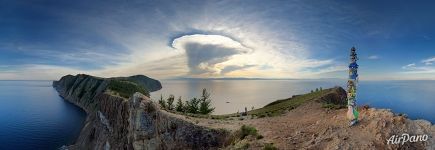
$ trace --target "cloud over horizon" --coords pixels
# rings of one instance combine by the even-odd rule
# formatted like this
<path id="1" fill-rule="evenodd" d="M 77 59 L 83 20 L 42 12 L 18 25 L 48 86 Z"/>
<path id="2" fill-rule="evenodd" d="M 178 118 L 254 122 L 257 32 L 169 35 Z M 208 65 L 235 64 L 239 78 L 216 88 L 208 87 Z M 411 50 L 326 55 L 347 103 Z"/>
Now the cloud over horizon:
<path id="1" fill-rule="evenodd" d="M 345 68 L 350 47 L 356 46 L 359 54 L 391 68 L 388 72 L 403 72 L 403 66 L 412 62 L 422 62 L 415 67 L 426 67 L 434 62 L 434 58 L 419 59 L 424 56 L 434 56 L 433 50 L 434 46 L 428 37 L 435 37 L 435 32 L 420 33 L 416 27 L 424 26 L 432 27 L 435 23 L 428 21 L 421 25 L 403 26 L 410 19 L 405 17 L 399 18 L 395 9 L 378 9 L 383 7 L 369 7 L 384 5 L 374 2 L 294 1 L 275 1 L 266 3 L 262 1 L 233 1 L 229 0 L 217 1 L 143 1 L 135 0 L 123 2 L 102 1 L 63 1 L 44 0 L 28 2 L 14 1 L 0 2 L 0 23 L 0 79 L 56 79 L 65 74 L 87 73 L 104 77 L 143 74 L 161 79 L 183 77 L 243 77 L 266 78 L 313 78 L 346 77 Z M 409 13 L 428 18 L 427 13 L 409 10 L 395 4 L 395 8 L 405 14 Z M 417 47 L 406 47 L 403 37 L 423 37 L 419 39 L 408 39 L 410 45 L 421 45 Z M 376 68 L 376 64 L 362 60 L 362 67 Z M 402 64 L 394 61 L 394 60 L 412 59 Z M 412 7 L 424 8 L 431 5 L 421 5 L 416 4 Z M 386 69 L 379 69 L 372 72 L 386 73 Z M 408 49 L 417 49 L 419 54 Z M 376 49 L 386 49 L 377 52 Z M 417 9 L 423 11 L 429 9 Z"/>
<path id="2" fill-rule="evenodd" d="M 431 57 L 433 58 L 424 59 L 420 61 L 421 63 L 422 64 L 418 64 L 414 63 L 408 64 L 402 67 L 405 71 L 401 73 L 410 74 L 431 74 L 435 73 L 435 66 L 433 66 L 433 62 L 435 62 L 435 57 Z"/>
<path id="3" fill-rule="evenodd" d="M 187 35 L 174 39 L 172 43 L 172 47 L 178 50 L 184 51 L 187 58 L 188 62 L 187 64 L 190 70 L 190 75 L 198 75 L 211 76 L 222 74 L 222 70 L 226 68 L 228 64 L 223 66 L 222 63 L 227 61 L 231 59 L 234 55 L 242 55 L 247 53 L 252 52 L 252 50 L 242 45 L 242 44 L 227 37 L 219 35 L 206 35 L 196 34 L 194 35 Z"/>

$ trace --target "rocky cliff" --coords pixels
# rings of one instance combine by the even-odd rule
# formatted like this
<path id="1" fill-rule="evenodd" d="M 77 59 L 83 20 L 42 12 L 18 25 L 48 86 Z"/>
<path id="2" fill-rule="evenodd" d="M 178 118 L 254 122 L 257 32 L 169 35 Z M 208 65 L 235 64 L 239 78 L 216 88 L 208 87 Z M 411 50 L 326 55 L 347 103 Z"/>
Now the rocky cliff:
<path id="1" fill-rule="evenodd" d="M 270 103 L 264 107 L 247 112 L 247 116 L 241 116 L 237 114 L 216 116 L 209 118 L 184 116 L 165 111 L 147 97 L 148 91 L 145 82 L 139 83 L 135 80 L 129 80 L 125 78 L 110 78 L 106 79 L 84 75 L 72 76 L 68 75 L 53 83 L 53 85 L 65 99 L 83 108 L 88 114 L 85 124 L 75 144 L 67 147 L 69 149 L 215 149 L 261 149 L 275 147 L 282 149 L 435 149 L 435 126 L 425 120 L 411 120 L 402 115 L 395 114 L 388 110 L 364 107 L 360 109 L 360 121 L 356 126 L 348 127 L 348 120 L 345 116 L 347 109 L 339 109 L 346 105 L 346 93 L 342 88 L 338 87 L 316 92 L 300 95 Z M 259 136 L 250 136 L 240 139 L 236 138 L 242 125 L 249 125 L 258 131 Z M 413 136 L 428 137 L 423 141 L 402 142 L 406 134 Z M 389 143 L 390 138 L 393 142 Z"/>
<path id="2" fill-rule="evenodd" d="M 228 140 L 229 131 L 221 129 L 210 128 L 198 125 L 181 117 L 159 109 L 156 104 L 147 97 L 148 91 L 144 93 L 136 92 L 127 98 L 121 96 L 116 92 L 127 92 L 125 91 L 116 91 L 115 88 L 111 87 L 112 83 L 120 81 L 124 83 L 125 78 L 100 78 L 87 75 L 68 75 L 63 77 L 58 81 L 53 82 L 53 85 L 64 99 L 77 105 L 85 110 L 88 114 L 85 124 L 79 136 L 74 145 L 68 146 L 68 149 L 216 149 L 225 145 Z M 131 86 L 137 85 L 141 86 L 145 85 L 146 78 L 141 79 L 139 85 L 133 82 L 138 79 L 137 75 L 133 80 L 128 80 L 128 85 Z M 156 87 L 161 87 L 159 82 L 150 81 L 146 84 L 154 84 L 152 88 L 144 87 L 147 89 L 152 89 Z"/>

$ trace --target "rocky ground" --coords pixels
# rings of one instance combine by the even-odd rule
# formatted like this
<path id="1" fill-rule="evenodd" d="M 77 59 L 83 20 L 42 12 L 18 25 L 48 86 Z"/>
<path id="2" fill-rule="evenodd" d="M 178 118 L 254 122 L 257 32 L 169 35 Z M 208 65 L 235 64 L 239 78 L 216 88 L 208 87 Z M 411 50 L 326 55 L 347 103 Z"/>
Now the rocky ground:
<path id="1" fill-rule="evenodd" d="M 388 110 L 371 108 L 361 109 L 360 116 L 360 122 L 355 126 L 349 128 L 347 118 L 345 117 L 346 109 L 333 110 L 322 107 L 321 103 L 312 101 L 302 105 L 279 116 L 251 119 L 251 116 L 245 116 L 243 120 L 236 118 L 231 118 L 234 120 L 218 120 L 195 118 L 187 117 L 187 119 L 200 125 L 216 128 L 225 128 L 233 131 L 238 130 L 243 124 L 255 127 L 264 138 L 258 139 L 252 137 L 248 138 L 226 148 L 233 149 L 243 147 L 250 149 L 263 149 L 265 144 L 269 143 L 279 149 L 435 149 L 435 125 L 431 125 L 430 122 L 422 120 L 410 120 L 403 116 L 395 115 Z M 413 135 L 428 135 L 428 140 L 419 142 L 409 142 L 402 144 L 387 144 L 387 140 L 394 135 L 401 136 L 404 132 Z"/>
<path id="2" fill-rule="evenodd" d="M 247 116 L 239 117 L 235 114 L 216 116 L 191 117 L 162 110 L 157 104 L 141 93 L 136 93 L 127 98 L 112 94 L 106 90 L 111 80 L 86 75 L 68 76 L 62 77 L 61 81 L 55 81 L 53 85 L 62 97 L 66 100 L 73 103 L 82 108 L 88 113 L 88 117 L 79 137 L 73 145 L 63 147 L 67 149 L 265 149 L 353 149 L 435 149 L 435 126 L 425 120 L 410 120 L 403 116 L 396 115 L 387 110 L 368 108 L 360 109 L 360 121 L 356 126 L 348 127 L 348 121 L 345 117 L 346 109 L 328 109 L 344 106 L 346 102 L 345 97 L 346 93 L 343 88 L 337 87 L 297 96 L 287 99 L 276 101 L 262 108 L 250 111 Z M 401 136 L 402 134 L 417 135 L 427 135 L 427 139 L 423 141 L 401 143 L 397 144 L 387 144 L 387 140 L 394 135 Z M 243 125 L 253 126 L 247 129 L 248 133 L 246 137 L 241 129 Z M 257 130 L 256 134 L 251 134 L 253 130 Z"/>

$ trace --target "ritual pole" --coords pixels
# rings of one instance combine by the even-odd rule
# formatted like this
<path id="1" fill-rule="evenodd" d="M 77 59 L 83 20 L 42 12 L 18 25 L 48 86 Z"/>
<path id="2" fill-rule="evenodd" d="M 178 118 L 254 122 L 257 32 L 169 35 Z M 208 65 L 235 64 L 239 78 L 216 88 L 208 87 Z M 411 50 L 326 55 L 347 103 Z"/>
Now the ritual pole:
<path id="1" fill-rule="evenodd" d="M 358 66 L 357 62 L 358 58 L 357 56 L 355 47 L 352 47 L 350 53 L 349 73 L 349 77 L 347 87 L 347 93 L 348 109 L 347 116 L 350 120 L 349 126 L 350 125 L 351 126 L 355 125 L 358 121 L 358 118 L 359 114 L 357 110 L 356 100 L 357 94 L 358 73 L 357 70 L 358 70 Z"/>

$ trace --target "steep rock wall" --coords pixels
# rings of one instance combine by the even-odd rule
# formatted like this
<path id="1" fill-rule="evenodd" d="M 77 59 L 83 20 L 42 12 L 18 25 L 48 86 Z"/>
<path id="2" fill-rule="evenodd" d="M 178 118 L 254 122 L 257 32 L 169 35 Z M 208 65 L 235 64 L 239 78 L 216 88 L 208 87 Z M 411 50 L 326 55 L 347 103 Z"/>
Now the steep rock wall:
<path id="1" fill-rule="evenodd" d="M 64 99 L 75 104 L 85 110 L 88 114 L 85 124 L 75 144 L 67 147 L 69 149 L 217 149 L 224 146 L 227 143 L 230 132 L 222 129 L 214 129 L 197 125 L 184 119 L 180 116 L 175 115 L 159 109 L 157 105 L 146 96 L 138 92 L 134 94 L 128 99 L 112 95 L 106 92 L 107 85 L 110 81 L 103 78 L 99 78 L 87 75 L 79 75 L 75 76 L 69 75 L 63 77 L 58 81 L 53 82 L 53 85 Z"/>
<path id="2" fill-rule="evenodd" d="M 132 108 L 130 112 L 130 132 L 130 139 L 134 149 L 217 149 L 220 147 L 224 147 L 229 141 L 230 132 L 223 129 L 214 129 L 198 125 L 186 120 L 181 116 L 160 110 L 158 106 L 148 98 L 139 93 L 135 93 L 135 94 L 130 102 L 130 108 Z"/>

